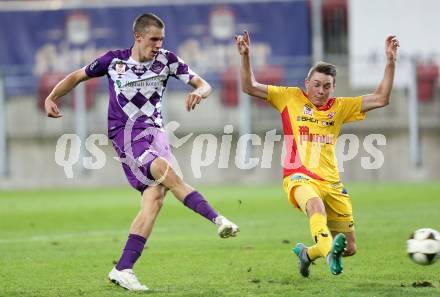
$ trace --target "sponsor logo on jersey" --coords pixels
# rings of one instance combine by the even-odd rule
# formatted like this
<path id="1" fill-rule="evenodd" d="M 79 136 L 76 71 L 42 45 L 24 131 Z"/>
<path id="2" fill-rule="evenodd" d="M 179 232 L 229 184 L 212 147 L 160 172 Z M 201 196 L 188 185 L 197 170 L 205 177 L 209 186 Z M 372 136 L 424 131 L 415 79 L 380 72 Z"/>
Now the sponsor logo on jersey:
<path id="1" fill-rule="evenodd" d="M 119 88 L 123 87 L 124 88 L 129 87 L 133 87 L 137 88 L 142 87 L 160 87 L 162 83 L 161 79 L 158 77 L 153 77 L 145 79 L 126 81 L 122 86 L 122 82 L 120 80 L 116 80 L 116 82 Z"/>
<path id="2" fill-rule="evenodd" d="M 310 106 L 308 105 L 304 105 L 304 114 L 307 115 L 308 115 L 312 116 L 313 114 L 313 112 Z"/>
<path id="3" fill-rule="evenodd" d="M 319 120 L 312 117 L 302 116 L 297 116 L 296 120 L 298 121 L 296 122 L 308 122 L 316 124 L 319 124 Z M 334 121 L 323 121 L 321 122 L 322 126 L 326 127 L 330 126 L 334 126 Z"/>
<path id="4" fill-rule="evenodd" d="M 165 66 L 165 65 L 160 62 L 156 60 L 150 67 L 150 70 L 155 73 L 158 74 L 162 71 Z"/>
<path id="5" fill-rule="evenodd" d="M 312 117 L 301 116 L 297 116 L 297 121 L 308 122 L 314 123 L 316 124 L 320 122 L 316 119 Z"/>
<path id="6" fill-rule="evenodd" d="M 92 71 L 99 65 L 99 60 L 96 60 L 89 65 L 89 70 Z"/>
<path id="7" fill-rule="evenodd" d="M 334 117 L 335 113 L 336 112 L 331 112 L 328 114 L 328 118 L 331 119 Z"/>
<path id="8" fill-rule="evenodd" d="M 334 121 L 322 121 L 322 125 L 325 127 L 330 126 L 334 126 Z"/>
<path id="9" fill-rule="evenodd" d="M 309 142 L 323 144 L 333 144 L 334 135 L 332 134 L 327 134 L 310 133 L 309 131 L 309 127 L 305 126 L 299 126 L 299 140 L 301 145 L 305 142 Z"/>
<path id="10" fill-rule="evenodd" d="M 118 74 L 121 74 L 125 72 L 125 70 L 126 66 L 124 62 L 120 61 L 118 61 L 115 66 L 115 69 Z"/>
<path id="11" fill-rule="evenodd" d="M 146 71 L 146 68 L 142 65 L 136 65 L 133 70 L 134 73 L 139 76 L 143 75 Z"/>

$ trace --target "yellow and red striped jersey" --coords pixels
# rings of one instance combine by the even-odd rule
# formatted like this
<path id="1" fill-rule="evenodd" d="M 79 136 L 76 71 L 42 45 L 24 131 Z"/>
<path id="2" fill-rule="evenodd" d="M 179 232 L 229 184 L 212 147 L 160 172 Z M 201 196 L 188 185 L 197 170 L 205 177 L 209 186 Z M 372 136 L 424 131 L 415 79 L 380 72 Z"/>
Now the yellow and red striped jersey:
<path id="1" fill-rule="evenodd" d="M 362 96 L 354 97 L 345 97 L 329 98 L 325 105 L 319 108 L 312 104 L 305 93 L 299 87 L 288 87 L 268 86 L 268 96 L 267 101 L 281 113 L 285 139 L 286 156 L 284 160 L 284 177 L 297 173 L 305 174 L 314 179 L 335 182 L 339 182 L 339 171 L 337 166 L 336 153 L 336 141 L 343 123 L 362 120 L 367 116 L 361 112 Z"/>

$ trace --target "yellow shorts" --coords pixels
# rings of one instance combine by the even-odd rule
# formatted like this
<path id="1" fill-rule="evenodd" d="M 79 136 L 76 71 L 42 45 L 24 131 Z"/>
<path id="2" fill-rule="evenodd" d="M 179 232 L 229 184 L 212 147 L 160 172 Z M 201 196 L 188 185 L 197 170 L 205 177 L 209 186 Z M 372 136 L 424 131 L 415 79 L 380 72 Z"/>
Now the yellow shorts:
<path id="1" fill-rule="evenodd" d="M 283 187 L 288 197 L 290 203 L 301 210 L 306 214 L 306 205 L 309 199 L 314 197 L 318 197 L 322 199 L 327 213 L 327 224 L 330 230 L 330 231 L 341 232 L 349 232 L 354 231 L 354 223 L 351 199 L 346 190 L 341 182 L 332 183 L 330 182 L 315 180 L 304 174 L 293 174 L 293 175 L 285 177 L 283 181 Z"/>

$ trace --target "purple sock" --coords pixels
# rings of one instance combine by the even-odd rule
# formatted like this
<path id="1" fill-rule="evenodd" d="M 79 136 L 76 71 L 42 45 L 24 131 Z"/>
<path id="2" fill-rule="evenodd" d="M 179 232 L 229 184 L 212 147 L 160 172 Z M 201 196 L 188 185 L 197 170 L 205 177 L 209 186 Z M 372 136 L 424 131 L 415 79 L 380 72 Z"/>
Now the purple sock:
<path id="1" fill-rule="evenodd" d="M 186 206 L 209 220 L 213 223 L 214 219 L 218 216 L 218 214 L 209 204 L 198 191 L 193 191 L 185 197 L 183 202 L 185 206 Z"/>
<path id="2" fill-rule="evenodd" d="M 146 240 L 145 238 L 139 235 L 133 234 L 129 234 L 126 244 L 121 257 L 117 265 L 116 264 L 116 269 L 120 271 L 126 269 L 131 269 L 142 253 Z"/>

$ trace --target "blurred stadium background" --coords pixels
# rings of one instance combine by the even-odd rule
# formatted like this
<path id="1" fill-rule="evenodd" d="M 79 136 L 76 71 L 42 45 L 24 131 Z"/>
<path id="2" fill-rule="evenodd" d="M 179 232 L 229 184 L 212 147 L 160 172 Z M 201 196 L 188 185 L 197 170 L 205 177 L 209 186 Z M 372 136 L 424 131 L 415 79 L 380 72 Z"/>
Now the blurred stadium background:
<path id="1" fill-rule="evenodd" d="M 440 145 L 440 95 L 438 86 L 440 58 L 440 41 L 436 38 L 440 22 L 437 15 L 440 10 L 440 1 L 424 0 L 423 5 L 414 0 L 364 1 L 360 0 L 234 1 L 174 1 L 170 0 L 136 1 L 73 0 L 69 1 L 0 1 L 0 39 L 4 43 L 0 48 L 0 189 L 122 185 L 128 185 L 110 144 L 98 145 L 106 154 L 106 165 L 98 170 L 85 169 L 82 164 L 83 157 L 92 157 L 84 147 L 85 139 L 92 134 L 106 134 L 107 107 L 108 103 L 106 78 L 91 80 L 62 100 L 63 119 L 48 119 L 43 110 L 44 99 L 53 87 L 64 75 L 89 63 L 107 50 L 130 47 L 132 43 L 131 26 L 134 18 L 144 12 L 154 12 L 166 22 L 165 48 L 175 52 L 213 85 L 215 93 L 191 114 L 184 111 L 184 97 L 189 89 L 176 81 L 171 82 L 163 103 L 166 121 L 175 121 L 180 124 L 175 133 L 179 138 L 194 133 L 188 142 L 173 150 L 185 178 L 189 183 L 220 184 L 280 183 L 281 179 L 281 141 L 275 142 L 271 168 L 261 168 L 262 145 L 256 145 L 247 151 L 248 157 L 260 158 L 257 167 L 246 170 L 238 169 L 234 160 L 237 155 L 236 141 L 242 134 L 253 133 L 260 136 L 262 143 L 267 132 L 276 129 L 278 135 L 282 135 L 280 115 L 268 105 L 246 96 L 239 91 L 237 68 L 240 60 L 232 37 L 245 29 L 249 30 L 252 38 L 252 56 L 257 78 L 262 82 L 283 85 L 302 85 L 308 68 L 318 59 L 334 63 L 339 69 L 336 95 L 353 96 L 372 92 L 379 81 L 384 67 L 384 39 L 389 34 L 396 34 L 401 41 L 395 87 L 389 107 L 369 113 L 366 121 L 346 126 L 342 133 L 356 135 L 359 140 L 359 152 L 351 155 L 349 145 L 341 146 L 347 160 L 343 165 L 343 181 L 438 181 L 440 177 L 438 149 Z M 63 168 L 55 162 L 56 143 L 61 135 L 75 133 L 82 139 L 81 152 L 72 179 L 66 178 Z M 208 133 L 216 135 L 218 141 L 215 156 L 202 155 L 207 166 L 201 167 L 201 178 L 195 175 L 190 161 L 193 148 L 199 144 L 205 153 L 206 144 L 194 142 L 196 136 Z M 362 144 L 369 134 L 384 134 L 387 145 L 374 144 L 384 155 L 384 165 L 378 169 L 363 169 L 362 159 L 374 161 Z M 233 125 L 233 140 L 228 168 L 219 168 L 220 144 L 225 125 Z"/>

